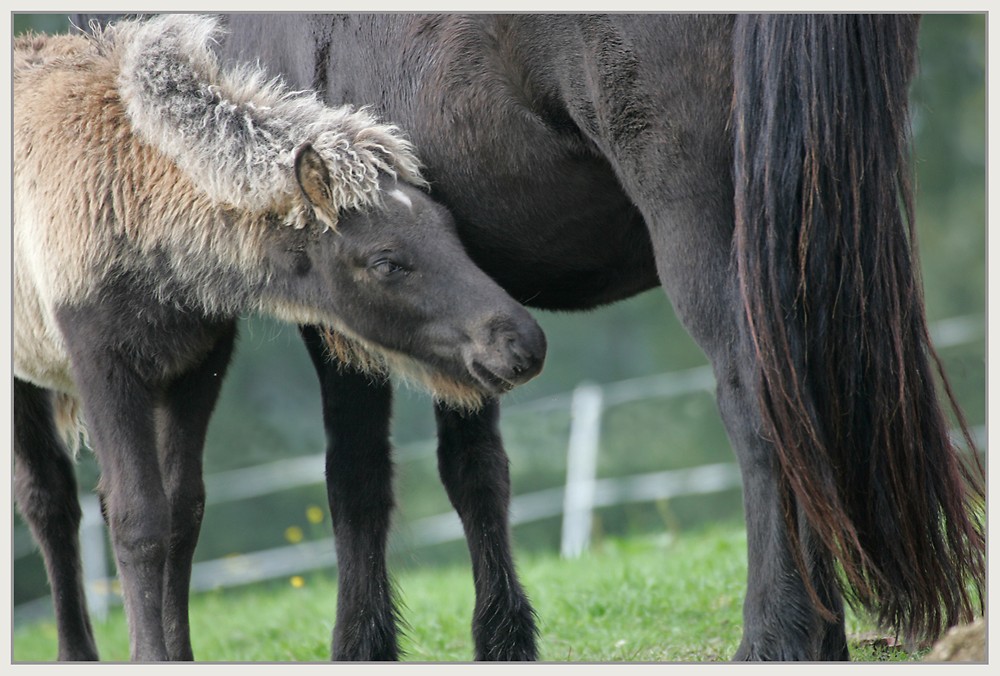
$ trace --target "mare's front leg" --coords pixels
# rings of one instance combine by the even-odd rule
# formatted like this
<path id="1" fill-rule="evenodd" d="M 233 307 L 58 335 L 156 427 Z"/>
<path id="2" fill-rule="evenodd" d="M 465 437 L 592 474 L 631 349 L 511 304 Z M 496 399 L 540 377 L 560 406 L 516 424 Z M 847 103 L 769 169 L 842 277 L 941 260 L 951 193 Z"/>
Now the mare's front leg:
<path id="1" fill-rule="evenodd" d="M 327 441 L 326 477 L 338 562 L 338 602 L 332 645 L 333 660 L 382 661 L 398 659 L 397 612 L 393 602 L 386 561 L 386 548 L 393 504 L 391 448 L 389 438 L 392 390 L 390 382 L 374 380 L 369 376 L 329 358 L 323 338 L 315 327 L 301 327 L 303 339 L 319 376 Z"/>
<path id="2" fill-rule="evenodd" d="M 205 359 L 169 384 L 157 402 L 156 415 L 159 461 L 170 512 L 170 533 L 163 592 L 163 626 L 169 659 L 189 661 L 194 659 L 191 645 L 188 612 L 192 563 L 204 512 L 205 496 L 202 467 L 203 449 L 209 421 L 220 391 L 223 379 L 232 354 L 236 331 L 235 323 L 224 327 L 218 341 Z"/>
<path id="3" fill-rule="evenodd" d="M 440 404 L 434 407 L 437 419 L 439 472 L 450 499 L 462 522 L 472 560 L 476 597 L 472 631 L 478 660 L 537 660 L 535 615 L 518 579 L 512 557 L 508 517 L 510 498 L 510 483 L 508 462 L 499 431 L 499 402 L 490 399 L 479 411 L 459 412 Z"/>
<path id="4" fill-rule="evenodd" d="M 81 515 L 73 463 L 54 425 L 52 392 L 14 378 L 14 471 L 13 490 L 18 510 L 30 528 L 43 555 L 54 605 L 58 637 L 58 659 L 68 661 L 97 660 L 98 654 L 87 610 L 81 567 L 79 531 Z"/>
<path id="5" fill-rule="evenodd" d="M 137 661 L 159 661 L 168 659 L 162 624 L 162 603 L 164 572 L 170 533 L 170 509 L 163 487 L 157 455 L 153 413 L 154 397 L 150 384 L 137 373 L 130 352 L 104 341 L 103 314 L 86 307 L 78 311 L 63 311 L 59 317 L 73 365 L 74 379 L 80 392 L 91 441 L 101 469 L 100 486 L 120 578 L 130 636 L 131 658 Z"/>

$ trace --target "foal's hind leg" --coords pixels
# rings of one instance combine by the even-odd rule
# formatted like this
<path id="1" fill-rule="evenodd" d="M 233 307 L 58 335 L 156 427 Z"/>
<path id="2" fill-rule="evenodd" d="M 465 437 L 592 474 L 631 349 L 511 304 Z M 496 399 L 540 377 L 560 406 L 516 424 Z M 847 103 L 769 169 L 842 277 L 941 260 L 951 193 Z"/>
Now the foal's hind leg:
<path id="1" fill-rule="evenodd" d="M 54 426 L 51 392 L 14 378 L 14 473 L 13 490 L 17 506 L 39 545 L 45 562 L 54 605 L 59 640 L 58 659 L 71 661 L 98 660 L 98 655 L 87 611 L 82 576 L 79 537 L 81 514 L 73 465 Z"/>
<path id="2" fill-rule="evenodd" d="M 476 658 L 480 660 L 536 660 L 537 656 L 534 612 L 518 580 L 512 557 L 508 521 L 510 486 L 508 461 L 499 432 L 499 403 L 491 399 L 477 412 L 458 412 L 441 405 L 434 407 L 437 419 L 439 471 L 450 499 L 462 522 L 472 561 L 476 598 L 473 624 Z"/>
<path id="3" fill-rule="evenodd" d="M 191 645 L 188 610 L 192 561 L 204 512 L 205 494 L 202 470 L 203 447 L 210 417 L 215 405 L 231 355 L 236 332 L 234 324 L 224 332 L 213 349 L 201 363 L 173 381 L 165 390 L 158 402 L 157 413 L 159 461 L 170 512 L 170 536 L 165 571 L 163 599 L 163 625 L 167 651 L 170 659 L 189 661 L 194 659 Z"/>
<path id="4" fill-rule="evenodd" d="M 386 547 L 393 504 L 391 450 L 389 435 L 392 390 L 389 382 L 373 382 L 369 376 L 329 360 L 323 339 L 314 327 L 302 327 L 302 336 L 320 379 L 327 442 L 326 477 L 338 562 L 338 600 L 332 647 L 333 660 L 382 661 L 398 659 L 397 620 L 386 562 Z"/>

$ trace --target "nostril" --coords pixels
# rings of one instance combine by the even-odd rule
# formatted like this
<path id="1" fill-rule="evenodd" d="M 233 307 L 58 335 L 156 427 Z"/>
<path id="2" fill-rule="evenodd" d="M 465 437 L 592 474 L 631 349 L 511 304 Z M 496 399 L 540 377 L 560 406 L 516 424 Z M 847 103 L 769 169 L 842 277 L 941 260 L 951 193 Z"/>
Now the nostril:
<path id="1" fill-rule="evenodd" d="M 511 367 L 515 375 L 519 376 L 528 373 L 533 375 L 538 372 L 544 359 L 545 347 L 544 336 L 540 340 L 541 333 L 526 332 L 525 335 L 512 336 L 508 340 L 507 346 L 511 361 Z"/>
<path id="2" fill-rule="evenodd" d="M 515 360 L 512 366 L 513 375 L 519 375 L 526 371 L 528 367 L 527 361 L 523 355 L 517 352 L 513 352 Z"/>

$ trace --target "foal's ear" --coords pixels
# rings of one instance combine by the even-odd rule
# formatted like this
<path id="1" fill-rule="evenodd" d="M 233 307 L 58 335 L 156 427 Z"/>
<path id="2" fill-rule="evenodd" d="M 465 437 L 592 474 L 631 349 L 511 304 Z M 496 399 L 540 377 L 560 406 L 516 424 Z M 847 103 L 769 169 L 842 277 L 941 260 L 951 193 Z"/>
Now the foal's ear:
<path id="1" fill-rule="evenodd" d="M 313 206 L 325 206 L 330 204 L 332 197 L 330 186 L 330 174 L 326 164 L 322 158 L 310 144 L 306 143 L 299 148 L 295 157 L 294 167 L 296 179 L 306 197 Z"/>

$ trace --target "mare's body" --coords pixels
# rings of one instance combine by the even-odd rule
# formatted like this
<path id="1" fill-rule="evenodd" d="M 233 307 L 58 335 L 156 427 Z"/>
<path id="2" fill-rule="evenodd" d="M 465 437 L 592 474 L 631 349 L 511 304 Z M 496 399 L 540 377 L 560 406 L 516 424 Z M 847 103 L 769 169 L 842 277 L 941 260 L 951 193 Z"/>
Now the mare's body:
<path id="1" fill-rule="evenodd" d="M 749 566 L 740 659 L 846 659 L 842 595 L 903 633 L 930 636 L 973 613 L 975 602 L 964 581 L 981 590 L 984 572 L 983 529 L 967 510 L 979 494 L 978 475 L 955 454 L 933 383 L 933 360 L 914 271 L 907 96 L 915 65 L 917 18 L 907 16 L 543 15 L 240 15 L 231 16 L 223 52 L 228 58 L 257 59 L 295 86 L 317 88 L 329 102 L 362 102 L 408 131 L 424 163 L 432 194 L 453 211 L 461 241 L 474 260 L 519 301 L 541 308 L 586 309 L 660 285 L 715 369 L 719 407 L 743 474 Z M 494 401 L 473 415 L 437 405 L 440 473 L 465 528 L 474 567 L 476 656 L 485 659 L 530 659 L 537 656 L 533 615 L 513 567 L 507 530 L 509 483 Z M 388 384 L 372 384 L 317 358 L 328 438 L 328 486 L 339 560 L 383 562 L 388 503 L 375 520 L 352 486 L 390 484 Z M 392 594 L 371 580 L 363 566 L 340 566 L 341 591 L 332 650 L 337 659 L 383 659 L 397 656 Z M 364 428 L 355 424 L 358 409 L 373 412 Z"/>

